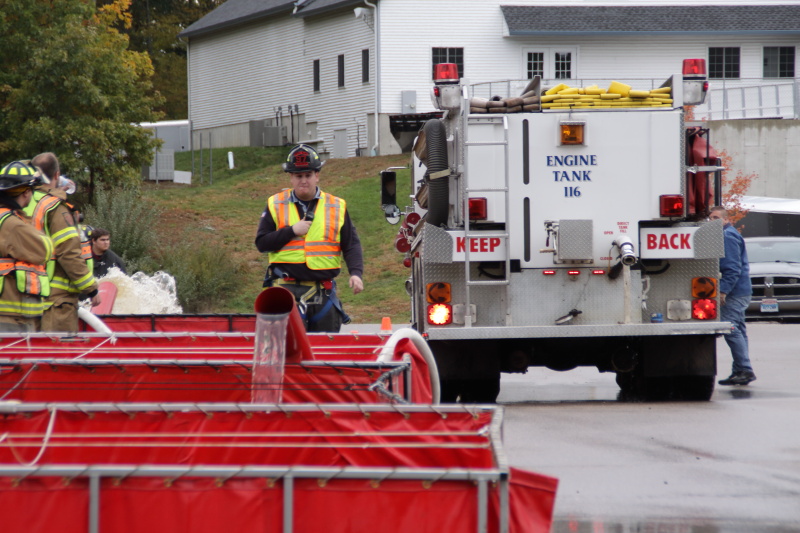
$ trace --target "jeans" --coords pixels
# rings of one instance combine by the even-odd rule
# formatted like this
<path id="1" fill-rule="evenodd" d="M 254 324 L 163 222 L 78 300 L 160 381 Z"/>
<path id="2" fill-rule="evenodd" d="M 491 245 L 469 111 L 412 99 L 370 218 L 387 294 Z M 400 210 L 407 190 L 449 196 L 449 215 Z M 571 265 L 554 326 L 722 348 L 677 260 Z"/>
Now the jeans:
<path id="1" fill-rule="evenodd" d="M 749 356 L 749 345 L 745 322 L 745 311 L 751 299 L 750 295 L 742 296 L 727 296 L 726 300 L 726 304 L 722 306 L 720 316 L 721 320 L 731 322 L 733 327 L 731 333 L 725 335 L 725 339 L 731 351 L 733 360 L 732 369 L 733 373 L 741 372 L 745 371 L 752 372 L 752 368 Z"/>

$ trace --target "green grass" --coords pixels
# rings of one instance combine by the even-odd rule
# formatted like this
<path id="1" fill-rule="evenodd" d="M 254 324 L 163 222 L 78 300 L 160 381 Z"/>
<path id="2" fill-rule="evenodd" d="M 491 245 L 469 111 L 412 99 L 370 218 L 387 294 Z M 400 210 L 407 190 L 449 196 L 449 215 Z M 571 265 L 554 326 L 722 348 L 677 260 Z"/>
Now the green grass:
<path id="1" fill-rule="evenodd" d="M 219 254 L 229 254 L 237 268 L 229 274 L 238 278 L 237 288 L 222 291 L 214 297 L 215 306 L 207 312 L 252 312 L 253 302 L 259 291 L 267 264 L 266 257 L 256 250 L 254 240 L 260 217 L 269 196 L 289 186 L 288 176 L 280 168 L 289 148 L 244 148 L 214 149 L 212 154 L 213 178 L 209 170 L 208 150 L 204 151 L 202 183 L 199 178 L 200 165 L 199 154 L 195 153 L 195 177 L 192 185 L 147 182 L 143 188 L 143 198 L 158 207 L 160 214 L 156 226 L 159 237 L 159 246 L 178 252 L 184 243 L 198 237 L 213 244 Z M 320 181 L 321 189 L 346 199 L 351 217 L 358 231 L 365 257 L 364 292 L 354 296 L 347 285 L 347 269 L 338 277 L 340 298 L 355 323 L 378 322 L 385 316 L 391 317 L 394 323 L 407 323 L 409 319 L 409 306 L 403 283 L 410 272 L 402 264 L 403 256 L 394 249 L 394 238 L 399 228 L 386 223 L 380 205 L 380 170 L 393 166 L 408 165 L 408 155 L 329 160 L 323 169 Z M 187 152 L 175 154 L 176 170 L 192 170 L 191 154 Z M 410 191 L 410 170 L 400 170 L 398 174 L 398 191 Z M 228 169 L 227 154 L 231 150 L 234 154 L 235 169 Z M 398 193 L 402 210 L 406 193 Z"/>

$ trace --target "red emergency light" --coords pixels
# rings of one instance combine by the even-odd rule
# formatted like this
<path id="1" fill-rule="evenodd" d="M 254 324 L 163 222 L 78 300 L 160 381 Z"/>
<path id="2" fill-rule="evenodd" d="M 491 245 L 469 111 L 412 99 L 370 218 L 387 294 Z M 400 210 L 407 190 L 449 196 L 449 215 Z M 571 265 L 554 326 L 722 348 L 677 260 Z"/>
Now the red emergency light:
<path id="1" fill-rule="evenodd" d="M 568 270 L 568 275 L 573 276 L 575 276 L 580 275 L 581 271 L 579 270 Z"/>
<path id="2" fill-rule="evenodd" d="M 683 216 L 684 212 L 684 199 L 683 195 L 662 195 L 659 197 L 660 201 L 660 217 L 676 217 Z"/>
<path id="3" fill-rule="evenodd" d="M 555 270 L 547 269 L 549 270 L 543 270 L 542 273 L 547 276 L 553 275 L 557 274 Z"/>
<path id="4" fill-rule="evenodd" d="M 593 275 L 605 275 L 605 270 L 601 269 L 595 269 L 591 271 Z"/>
<path id="5" fill-rule="evenodd" d="M 487 220 L 487 198 L 469 198 L 469 220 Z"/>
<path id="6" fill-rule="evenodd" d="M 706 64 L 705 59 L 683 59 L 683 73 L 684 77 L 695 77 L 702 78 L 706 76 Z"/>
<path id="7" fill-rule="evenodd" d="M 717 318 L 717 304 L 715 299 L 696 299 L 692 301 L 692 318 L 700 320 L 712 320 Z"/>
<path id="8" fill-rule="evenodd" d="M 440 63 L 434 66 L 434 81 L 437 83 L 457 83 L 459 79 L 458 68 L 455 63 Z"/>

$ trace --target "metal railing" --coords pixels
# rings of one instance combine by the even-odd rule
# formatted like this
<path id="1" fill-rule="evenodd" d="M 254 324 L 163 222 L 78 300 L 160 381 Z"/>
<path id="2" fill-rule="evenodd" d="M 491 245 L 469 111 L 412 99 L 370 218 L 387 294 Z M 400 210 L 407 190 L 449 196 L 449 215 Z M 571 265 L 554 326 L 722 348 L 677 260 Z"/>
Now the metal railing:
<path id="1" fill-rule="evenodd" d="M 771 118 L 800 119 L 800 83 L 798 78 L 781 79 L 741 78 L 739 79 L 709 79 L 710 88 L 704 104 L 694 107 L 695 118 L 699 120 L 714 120 Z M 542 87 L 548 87 L 563 83 L 573 87 L 584 87 L 595 84 L 601 87 L 607 87 L 612 80 L 627 84 L 636 89 L 647 90 L 657 88 L 664 83 L 665 79 L 637 78 L 621 78 L 615 79 L 581 78 L 568 80 L 542 79 Z M 470 96 L 485 98 L 519 96 L 530 80 L 510 80 L 504 80 L 470 84 Z"/>

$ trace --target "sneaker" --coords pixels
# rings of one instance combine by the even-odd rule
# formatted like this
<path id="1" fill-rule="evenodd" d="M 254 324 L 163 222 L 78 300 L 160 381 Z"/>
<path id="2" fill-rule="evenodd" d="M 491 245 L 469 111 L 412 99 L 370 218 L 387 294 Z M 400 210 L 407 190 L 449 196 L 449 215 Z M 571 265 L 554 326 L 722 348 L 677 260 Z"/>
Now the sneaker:
<path id="1" fill-rule="evenodd" d="M 729 377 L 718 382 L 721 385 L 738 385 L 742 386 L 747 385 L 751 382 L 757 379 L 755 375 L 752 371 L 741 371 L 732 373 Z"/>

